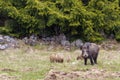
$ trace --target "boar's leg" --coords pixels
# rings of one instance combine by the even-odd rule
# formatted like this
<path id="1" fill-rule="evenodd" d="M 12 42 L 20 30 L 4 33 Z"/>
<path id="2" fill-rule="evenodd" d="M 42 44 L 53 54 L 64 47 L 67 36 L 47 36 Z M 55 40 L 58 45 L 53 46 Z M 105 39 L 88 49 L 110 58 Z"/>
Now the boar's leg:
<path id="1" fill-rule="evenodd" d="M 97 57 L 95 57 L 94 60 L 95 64 L 97 64 Z"/>
<path id="2" fill-rule="evenodd" d="M 84 58 L 84 64 L 87 65 L 87 58 Z"/>
<path id="3" fill-rule="evenodd" d="M 94 63 L 97 64 L 97 57 L 98 56 L 94 57 Z"/>
<path id="4" fill-rule="evenodd" d="M 93 61 L 93 57 L 91 55 L 90 58 L 91 65 L 94 65 Z"/>

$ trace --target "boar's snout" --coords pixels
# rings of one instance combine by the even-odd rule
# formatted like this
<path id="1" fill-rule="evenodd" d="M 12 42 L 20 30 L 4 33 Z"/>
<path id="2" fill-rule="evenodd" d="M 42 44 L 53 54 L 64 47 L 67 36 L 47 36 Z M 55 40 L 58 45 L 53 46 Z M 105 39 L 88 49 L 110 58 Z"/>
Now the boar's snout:
<path id="1" fill-rule="evenodd" d="M 85 58 L 89 57 L 88 56 L 88 51 L 87 50 L 83 50 L 82 52 L 82 56 Z"/>

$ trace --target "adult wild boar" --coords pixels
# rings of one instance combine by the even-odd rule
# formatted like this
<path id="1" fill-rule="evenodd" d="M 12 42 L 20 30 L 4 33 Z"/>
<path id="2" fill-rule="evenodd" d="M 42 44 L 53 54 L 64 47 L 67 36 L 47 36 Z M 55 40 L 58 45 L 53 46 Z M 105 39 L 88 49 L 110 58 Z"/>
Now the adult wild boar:
<path id="1" fill-rule="evenodd" d="M 99 53 L 99 49 L 98 45 L 94 44 L 96 43 L 91 43 L 87 42 L 81 47 L 82 51 L 82 56 L 84 59 L 84 64 L 87 65 L 87 59 L 90 59 L 91 65 L 97 64 L 97 58 Z"/>

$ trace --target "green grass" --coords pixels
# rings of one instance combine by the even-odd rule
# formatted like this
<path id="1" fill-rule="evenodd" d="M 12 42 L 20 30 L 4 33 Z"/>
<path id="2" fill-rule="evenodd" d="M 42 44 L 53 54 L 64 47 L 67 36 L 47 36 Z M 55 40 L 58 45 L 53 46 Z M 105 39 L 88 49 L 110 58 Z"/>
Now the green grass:
<path id="1" fill-rule="evenodd" d="M 88 64 L 86 67 L 83 63 L 85 62 L 82 60 L 77 61 L 76 59 L 77 53 L 74 53 L 74 51 L 68 52 L 63 50 L 57 49 L 56 49 L 49 51 L 48 52 L 44 45 L 43 49 L 42 46 L 32 47 L 34 48 L 30 47 L 29 50 L 26 45 L 25 47 L 27 48 L 13 49 L 9 49 L 4 51 L 0 51 L 0 75 L 4 74 L 8 74 L 6 76 L 10 77 L 13 76 L 18 77 L 14 79 L 17 80 L 44 80 L 44 79 L 48 72 L 52 69 L 60 71 L 68 72 L 75 71 L 83 71 L 85 72 L 93 68 L 97 68 L 99 70 L 103 69 L 109 72 L 120 72 L 120 52 L 116 51 L 108 51 L 102 50 L 100 51 L 100 55 L 98 57 L 98 65 L 93 65 L 95 66 L 90 65 L 90 63 L 88 60 Z M 67 53 L 71 55 L 72 56 L 72 60 L 70 62 L 58 63 L 50 63 L 49 59 L 49 55 L 51 55 L 53 53 L 59 53 L 57 52 L 66 53 Z M 112 80 L 111 77 L 107 77 L 109 78 L 103 79 L 106 80 Z M 80 78 L 74 79 L 77 80 L 82 80 L 82 78 L 78 77 Z M 119 80 L 120 78 L 117 78 L 113 80 Z M 11 80 L 13 79 L 9 79 L 7 80 Z M 1 76 L 0 78 L 1 80 Z M 88 78 L 87 80 L 89 80 Z"/>

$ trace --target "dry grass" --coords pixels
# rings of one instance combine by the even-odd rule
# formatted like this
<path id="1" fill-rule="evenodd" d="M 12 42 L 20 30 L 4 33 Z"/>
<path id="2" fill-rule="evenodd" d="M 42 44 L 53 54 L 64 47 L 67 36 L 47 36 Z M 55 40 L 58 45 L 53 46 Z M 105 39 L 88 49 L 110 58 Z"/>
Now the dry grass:
<path id="1" fill-rule="evenodd" d="M 54 49 L 49 50 L 48 48 L 50 47 L 46 46 L 43 46 L 29 47 L 25 45 L 23 45 L 25 46 L 18 49 L 9 49 L 4 51 L 0 51 L 0 80 L 43 80 L 48 76 L 50 71 L 53 70 L 53 72 L 59 71 L 57 72 L 63 72 L 71 75 L 72 73 L 74 76 L 74 73 L 80 76 L 73 78 L 69 78 L 64 76 L 64 79 L 62 79 L 58 78 L 57 80 L 95 80 L 110 80 L 114 79 L 119 80 L 120 78 L 120 50 L 109 50 L 111 51 L 100 50 L 100 54 L 98 58 L 98 65 L 91 66 L 89 61 L 87 66 L 86 67 L 83 63 L 83 60 L 76 60 L 77 57 L 80 52 L 79 50 L 73 51 L 66 51 L 61 48 L 62 47 L 57 47 Z M 56 53 L 62 53 L 66 55 L 68 54 L 72 56 L 72 60 L 70 62 L 56 63 L 51 63 L 49 59 L 49 57 L 51 54 L 55 54 Z M 110 75 L 116 75 L 114 76 L 108 76 Z M 94 76 L 96 75 L 100 77 L 98 77 Z M 71 77 L 70 75 L 69 77 Z M 96 73 L 97 72 L 99 73 Z"/>

